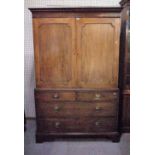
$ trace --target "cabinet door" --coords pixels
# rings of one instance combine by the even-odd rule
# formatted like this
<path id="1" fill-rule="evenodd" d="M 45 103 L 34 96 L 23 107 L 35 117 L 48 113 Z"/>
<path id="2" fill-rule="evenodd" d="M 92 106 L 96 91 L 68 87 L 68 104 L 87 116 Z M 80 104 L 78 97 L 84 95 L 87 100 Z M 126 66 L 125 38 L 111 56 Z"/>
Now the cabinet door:
<path id="1" fill-rule="evenodd" d="M 73 87 L 74 85 L 74 69 L 73 71 L 75 59 L 74 51 L 75 53 L 75 19 L 71 18 L 35 18 L 37 19 L 33 19 L 34 29 L 34 37 L 35 53 L 36 75 L 36 81 L 37 87 L 49 88 L 52 87 Z"/>
<path id="2" fill-rule="evenodd" d="M 77 30 L 77 51 L 78 57 L 77 55 L 78 76 L 78 86 L 84 88 L 82 87 L 92 88 L 113 87 L 117 87 L 118 81 L 118 77 L 119 55 L 119 46 L 120 24 L 120 19 L 114 18 L 80 18 L 82 19 L 77 18 L 76 20 Z"/>

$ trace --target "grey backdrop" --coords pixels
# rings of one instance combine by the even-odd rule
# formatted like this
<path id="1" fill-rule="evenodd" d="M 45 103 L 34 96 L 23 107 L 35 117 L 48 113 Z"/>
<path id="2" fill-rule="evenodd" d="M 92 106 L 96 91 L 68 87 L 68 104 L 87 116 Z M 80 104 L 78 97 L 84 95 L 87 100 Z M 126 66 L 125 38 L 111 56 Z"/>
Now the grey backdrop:
<path id="1" fill-rule="evenodd" d="M 119 4 L 120 0 L 25 0 L 24 11 L 24 60 L 24 91 L 24 104 L 26 115 L 26 117 L 35 117 L 35 113 L 34 94 L 35 81 L 34 74 L 34 62 L 33 43 L 32 24 L 32 19 L 31 12 L 27 9 L 30 7 L 57 7 L 61 6 L 65 7 L 70 6 L 112 6 L 119 6 Z"/>

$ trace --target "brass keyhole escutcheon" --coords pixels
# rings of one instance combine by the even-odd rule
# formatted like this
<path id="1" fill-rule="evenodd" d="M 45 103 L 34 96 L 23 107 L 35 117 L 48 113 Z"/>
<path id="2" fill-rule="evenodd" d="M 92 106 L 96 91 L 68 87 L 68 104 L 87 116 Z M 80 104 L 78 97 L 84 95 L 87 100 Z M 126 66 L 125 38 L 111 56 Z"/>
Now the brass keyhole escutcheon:
<path id="1" fill-rule="evenodd" d="M 77 21 L 81 19 L 79 18 L 78 16 L 76 19 Z"/>

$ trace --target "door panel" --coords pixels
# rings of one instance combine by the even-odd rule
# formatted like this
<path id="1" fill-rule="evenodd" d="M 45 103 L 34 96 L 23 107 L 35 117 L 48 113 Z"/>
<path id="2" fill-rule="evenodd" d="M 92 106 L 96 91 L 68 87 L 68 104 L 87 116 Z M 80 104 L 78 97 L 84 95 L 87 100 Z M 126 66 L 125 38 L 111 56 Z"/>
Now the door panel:
<path id="1" fill-rule="evenodd" d="M 94 88 L 105 87 L 116 87 L 118 82 L 118 73 L 119 51 L 119 29 L 120 21 L 119 19 L 111 18 L 102 19 L 100 18 L 82 18 L 77 20 L 76 19 L 77 31 L 77 49 L 78 55 L 77 59 L 78 71 L 78 86 L 81 87 Z"/>
<path id="2" fill-rule="evenodd" d="M 73 69 L 74 67 L 75 57 L 73 53 L 75 53 L 75 19 L 71 18 L 55 18 L 51 19 L 47 18 L 49 19 L 34 19 L 35 35 L 34 35 L 36 44 L 35 50 L 36 70 L 37 87 L 70 87 L 74 86 L 74 74 Z"/>

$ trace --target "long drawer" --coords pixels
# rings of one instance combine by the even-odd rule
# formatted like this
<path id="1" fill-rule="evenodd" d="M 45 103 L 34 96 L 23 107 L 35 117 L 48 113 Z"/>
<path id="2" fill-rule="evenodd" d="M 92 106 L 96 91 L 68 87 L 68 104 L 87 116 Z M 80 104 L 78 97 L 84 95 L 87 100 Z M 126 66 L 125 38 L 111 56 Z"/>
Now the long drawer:
<path id="1" fill-rule="evenodd" d="M 73 117 L 86 116 L 90 117 L 99 116 L 116 116 L 117 114 L 117 104 L 115 101 L 111 102 L 107 102 L 109 101 L 105 102 L 43 102 L 39 102 L 36 104 L 36 108 L 37 116 L 40 118 L 45 118 L 62 117 Z"/>
<path id="2" fill-rule="evenodd" d="M 84 133 L 95 132 L 106 132 L 115 131 L 117 128 L 117 120 L 115 117 L 107 118 L 100 117 L 92 118 L 82 117 L 80 118 L 72 118 L 54 119 L 38 119 L 37 122 L 37 130 L 38 132 L 51 133 L 55 133 L 60 132 L 58 133 L 71 132 L 80 132 Z"/>
<path id="3" fill-rule="evenodd" d="M 65 90 L 36 90 L 35 93 L 35 97 L 36 101 L 46 102 L 53 101 L 76 101 L 74 100 L 81 101 L 106 101 L 117 100 L 119 97 L 119 93 L 118 89 L 102 90 L 85 90 L 79 89 L 81 90 L 69 90 L 71 91 Z"/>

